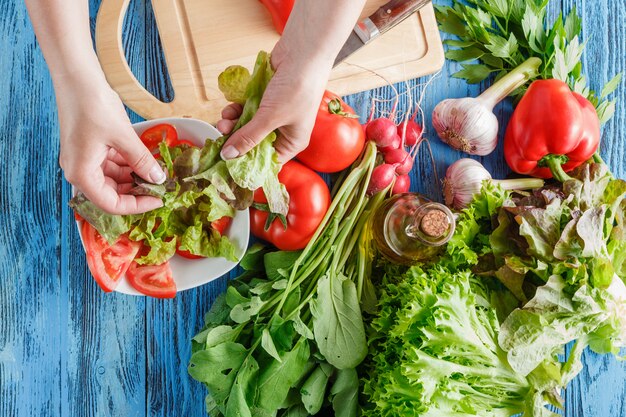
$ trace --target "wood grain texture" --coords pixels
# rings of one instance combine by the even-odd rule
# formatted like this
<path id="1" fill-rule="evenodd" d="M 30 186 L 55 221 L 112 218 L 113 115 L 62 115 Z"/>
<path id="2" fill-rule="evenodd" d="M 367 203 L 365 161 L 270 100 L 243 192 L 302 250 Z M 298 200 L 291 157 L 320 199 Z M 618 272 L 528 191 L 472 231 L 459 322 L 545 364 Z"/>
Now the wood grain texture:
<path id="1" fill-rule="evenodd" d="M 124 58 L 124 49 L 119 36 L 122 20 L 130 0 L 104 0 L 96 24 L 96 48 L 108 81 L 120 95 L 129 107 L 147 118 L 174 117 L 193 117 L 209 122 L 216 122 L 226 102 L 218 88 L 217 77 L 227 65 L 242 65 L 251 69 L 259 50 L 271 50 L 279 38 L 267 17 L 267 12 L 261 4 L 251 2 L 242 7 L 240 3 L 229 0 L 155 0 L 151 2 L 164 49 L 171 81 L 176 94 L 167 104 L 157 99 L 134 76 Z M 363 90 L 384 84 L 384 80 L 373 74 L 371 69 L 394 81 L 432 73 L 441 68 L 444 59 L 432 5 L 428 4 L 421 11 L 392 29 L 385 37 L 377 39 L 348 58 L 331 73 L 330 88 L 342 94 Z M 368 14 L 385 4 L 385 0 L 369 0 L 364 13 Z M 386 12 L 381 10 L 380 14 L 386 18 Z"/>
<path id="2" fill-rule="evenodd" d="M 190 339 L 202 325 L 203 317 L 217 295 L 225 289 L 229 276 L 183 293 L 173 300 L 161 301 L 101 292 L 89 274 L 71 212 L 66 205 L 71 192 L 58 167 L 58 128 L 52 86 L 22 2 L 3 2 L 0 14 L 0 153 L 5 159 L 0 166 L 0 356 L 0 417 L 45 416 L 82 417 L 101 416 L 204 417 L 204 388 L 188 376 L 186 369 L 190 354 Z M 618 71 L 626 71 L 626 7 L 616 7 L 623 0 L 552 0 L 551 16 L 576 6 L 583 17 L 584 37 L 589 41 L 584 61 L 592 86 L 598 89 Z M 481 88 L 449 77 L 458 67 L 450 62 L 426 89 L 427 78 L 394 85 L 401 94 L 399 108 L 402 113 L 425 91 L 422 107 L 426 113 L 427 134 L 436 160 L 434 170 L 424 147 L 412 175 L 413 189 L 439 199 L 440 188 L 434 177 L 443 175 L 447 166 L 463 155 L 444 146 L 433 134 L 428 114 L 441 99 L 478 94 Z M 584 353 L 585 368 L 566 391 L 566 417 L 626 417 L 626 365 L 610 357 Z M 125 53 L 135 76 L 155 96 L 165 102 L 173 98 L 173 88 L 164 76 L 167 72 L 149 0 L 132 0 L 124 26 Z M 626 178 L 626 82 L 615 93 L 619 103 L 615 118 L 603 128 L 602 153 L 616 175 Z M 373 99 L 382 100 L 378 107 L 389 112 L 395 95 L 392 88 L 386 87 L 346 98 L 365 119 Z M 494 154 L 480 159 L 496 176 L 503 177 L 508 174 L 500 146 Z M 509 103 L 495 108 L 500 120 L 507 120 L 511 110 Z M 92 29 L 99 1 L 91 0 Z M 140 121 L 137 115 L 131 114 L 131 120 Z M 406 91 L 413 91 L 411 101 Z"/>

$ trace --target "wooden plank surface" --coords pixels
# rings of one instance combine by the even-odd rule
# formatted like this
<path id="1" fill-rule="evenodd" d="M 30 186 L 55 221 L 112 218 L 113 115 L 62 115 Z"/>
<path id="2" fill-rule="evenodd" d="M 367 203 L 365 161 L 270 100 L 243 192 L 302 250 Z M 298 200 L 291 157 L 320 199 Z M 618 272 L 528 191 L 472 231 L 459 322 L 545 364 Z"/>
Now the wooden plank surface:
<path id="1" fill-rule="evenodd" d="M 204 388 L 187 376 L 186 367 L 190 355 L 189 340 L 195 333 L 212 301 L 226 287 L 227 277 L 180 295 L 174 300 L 164 301 L 101 293 L 88 274 L 71 213 L 67 207 L 70 189 L 58 167 L 58 126 L 51 82 L 22 2 L 3 2 L 0 11 L 0 152 L 4 160 L 0 167 L 0 392 L 0 417 L 62 416 L 75 417 L 100 416 L 168 416 L 204 417 Z M 598 88 L 618 71 L 626 71 L 626 6 L 623 0 L 552 0 L 551 15 L 577 7 L 583 18 L 584 36 L 589 41 L 584 61 L 592 86 Z M 610 357 L 584 353 L 585 369 L 566 391 L 566 417 L 626 417 L 626 365 Z M 150 92 L 162 99 L 172 99 L 173 91 L 164 76 L 165 69 L 149 1 L 135 0 L 125 26 L 126 52 L 134 73 Z M 616 175 L 626 178 L 626 82 L 617 90 L 618 108 L 615 118 L 603 129 L 602 153 Z M 428 114 L 442 98 L 476 95 L 480 88 L 449 77 L 458 67 L 449 63 L 427 89 L 422 106 Z M 412 176 L 414 189 L 436 198 L 441 191 L 424 148 Z M 389 87 L 348 97 L 348 101 L 365 118 L 373 99 L 390 100 L 395 96 Z M 450 163 L 462 156 L 439 142 L 429 129 L 428 133 L 436 159 L 436 171 L 441 177 Z M 497 176 L 504 177 L 507 173 L 500 146 L 495 153 L 480 160 Z M 407 89 L 411 89 L 416 97 L 423 93 L 424 78 L 395 86 L 402 93 L 400 109 L 408 108 Z M 495 108 L 502 121 L 511 113 L 507 104 Z M 99 1 L 91 0 L 91 13 L 94 17 Z"/>

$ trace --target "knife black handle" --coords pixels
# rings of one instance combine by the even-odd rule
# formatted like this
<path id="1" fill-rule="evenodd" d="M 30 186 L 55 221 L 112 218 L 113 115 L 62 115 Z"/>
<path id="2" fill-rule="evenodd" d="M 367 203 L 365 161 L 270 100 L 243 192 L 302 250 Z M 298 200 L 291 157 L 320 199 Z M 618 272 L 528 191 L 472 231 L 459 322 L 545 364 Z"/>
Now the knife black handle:
<path id="1" fill-rule="evenodd" d="M 391 0 L 380 8 L 373 14 L 369 18 L 378 29 L 381 34 L 385 32 L 399 23 L 431 1 L 432 0 Z"/>

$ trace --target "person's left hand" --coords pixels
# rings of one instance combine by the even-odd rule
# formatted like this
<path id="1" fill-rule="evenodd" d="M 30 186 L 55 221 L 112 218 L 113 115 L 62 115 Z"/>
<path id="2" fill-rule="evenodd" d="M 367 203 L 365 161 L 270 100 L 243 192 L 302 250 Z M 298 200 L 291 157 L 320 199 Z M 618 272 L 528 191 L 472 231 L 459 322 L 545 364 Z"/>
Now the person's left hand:
<path id="1" fill-rule="evenodd" d="M 330 63 L 313 61 L 294 53 L 287 54 L 278 46 L 272 53 L 272 65 L 275 69 L 275 74 L 266 89 L 258 111 L 251 121 L 235 132 L 226 142 L 221 153 L 223 159 L 231 159 L 247 153 L 273 131 L 278 129 L 279 135 L 274 146 L 282 163 L 291 159 L 307 147 L 331 68 Z M 235 125 L 242 111 L 241 105 L 231 104 L 222 110 L 222 119 L 217 124 L 218 130 L 224 134 L 230 133 Z"/>

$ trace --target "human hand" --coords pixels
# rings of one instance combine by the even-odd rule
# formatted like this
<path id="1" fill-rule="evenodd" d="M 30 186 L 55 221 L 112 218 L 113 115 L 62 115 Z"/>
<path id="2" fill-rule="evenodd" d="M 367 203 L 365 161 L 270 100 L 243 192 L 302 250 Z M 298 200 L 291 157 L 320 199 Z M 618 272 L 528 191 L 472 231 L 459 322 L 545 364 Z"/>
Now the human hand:
<path id="1" fill-rule="evenodd" d="M 147 196 L 136 196 L 127 194 L 132 187 L 132 172 L 153 183 L 162 183 L 167 177 L 150 152 L 143 144 L 133 129 L 119 97 L 106 83 L 72 76 L 55 84 L 61 134 L 61 145 L 59 162 L 67 180 L 83 193 L 91 201 L 103 210 L 113 214 L 134 214 L 148 211 L 162 206 L 162 200 Z"/>
<path id="2" fill-rule="evenodd" d="M 279 160 L 283 163 L 291 159 L 307 147 L 332 64 L 330 60 L 315 60 L 302 54 L 286 53 L 279 45 L 273 50 L 271 59 L 275 74 L 266 89 L 258 111 L 251 121 L 235 132 L 225 143 L 221 154 L 223 159 L 231 159 L 244 154 L 253 148 L 274 130 L 278 130 L 278 137 L 274 145 L 278 154 Z M 231 104 L 222 111 L 222 118 L 216 126 L 224 135 L 230 133 L 235 125 L 242 111 L 241 105 Z"/>

